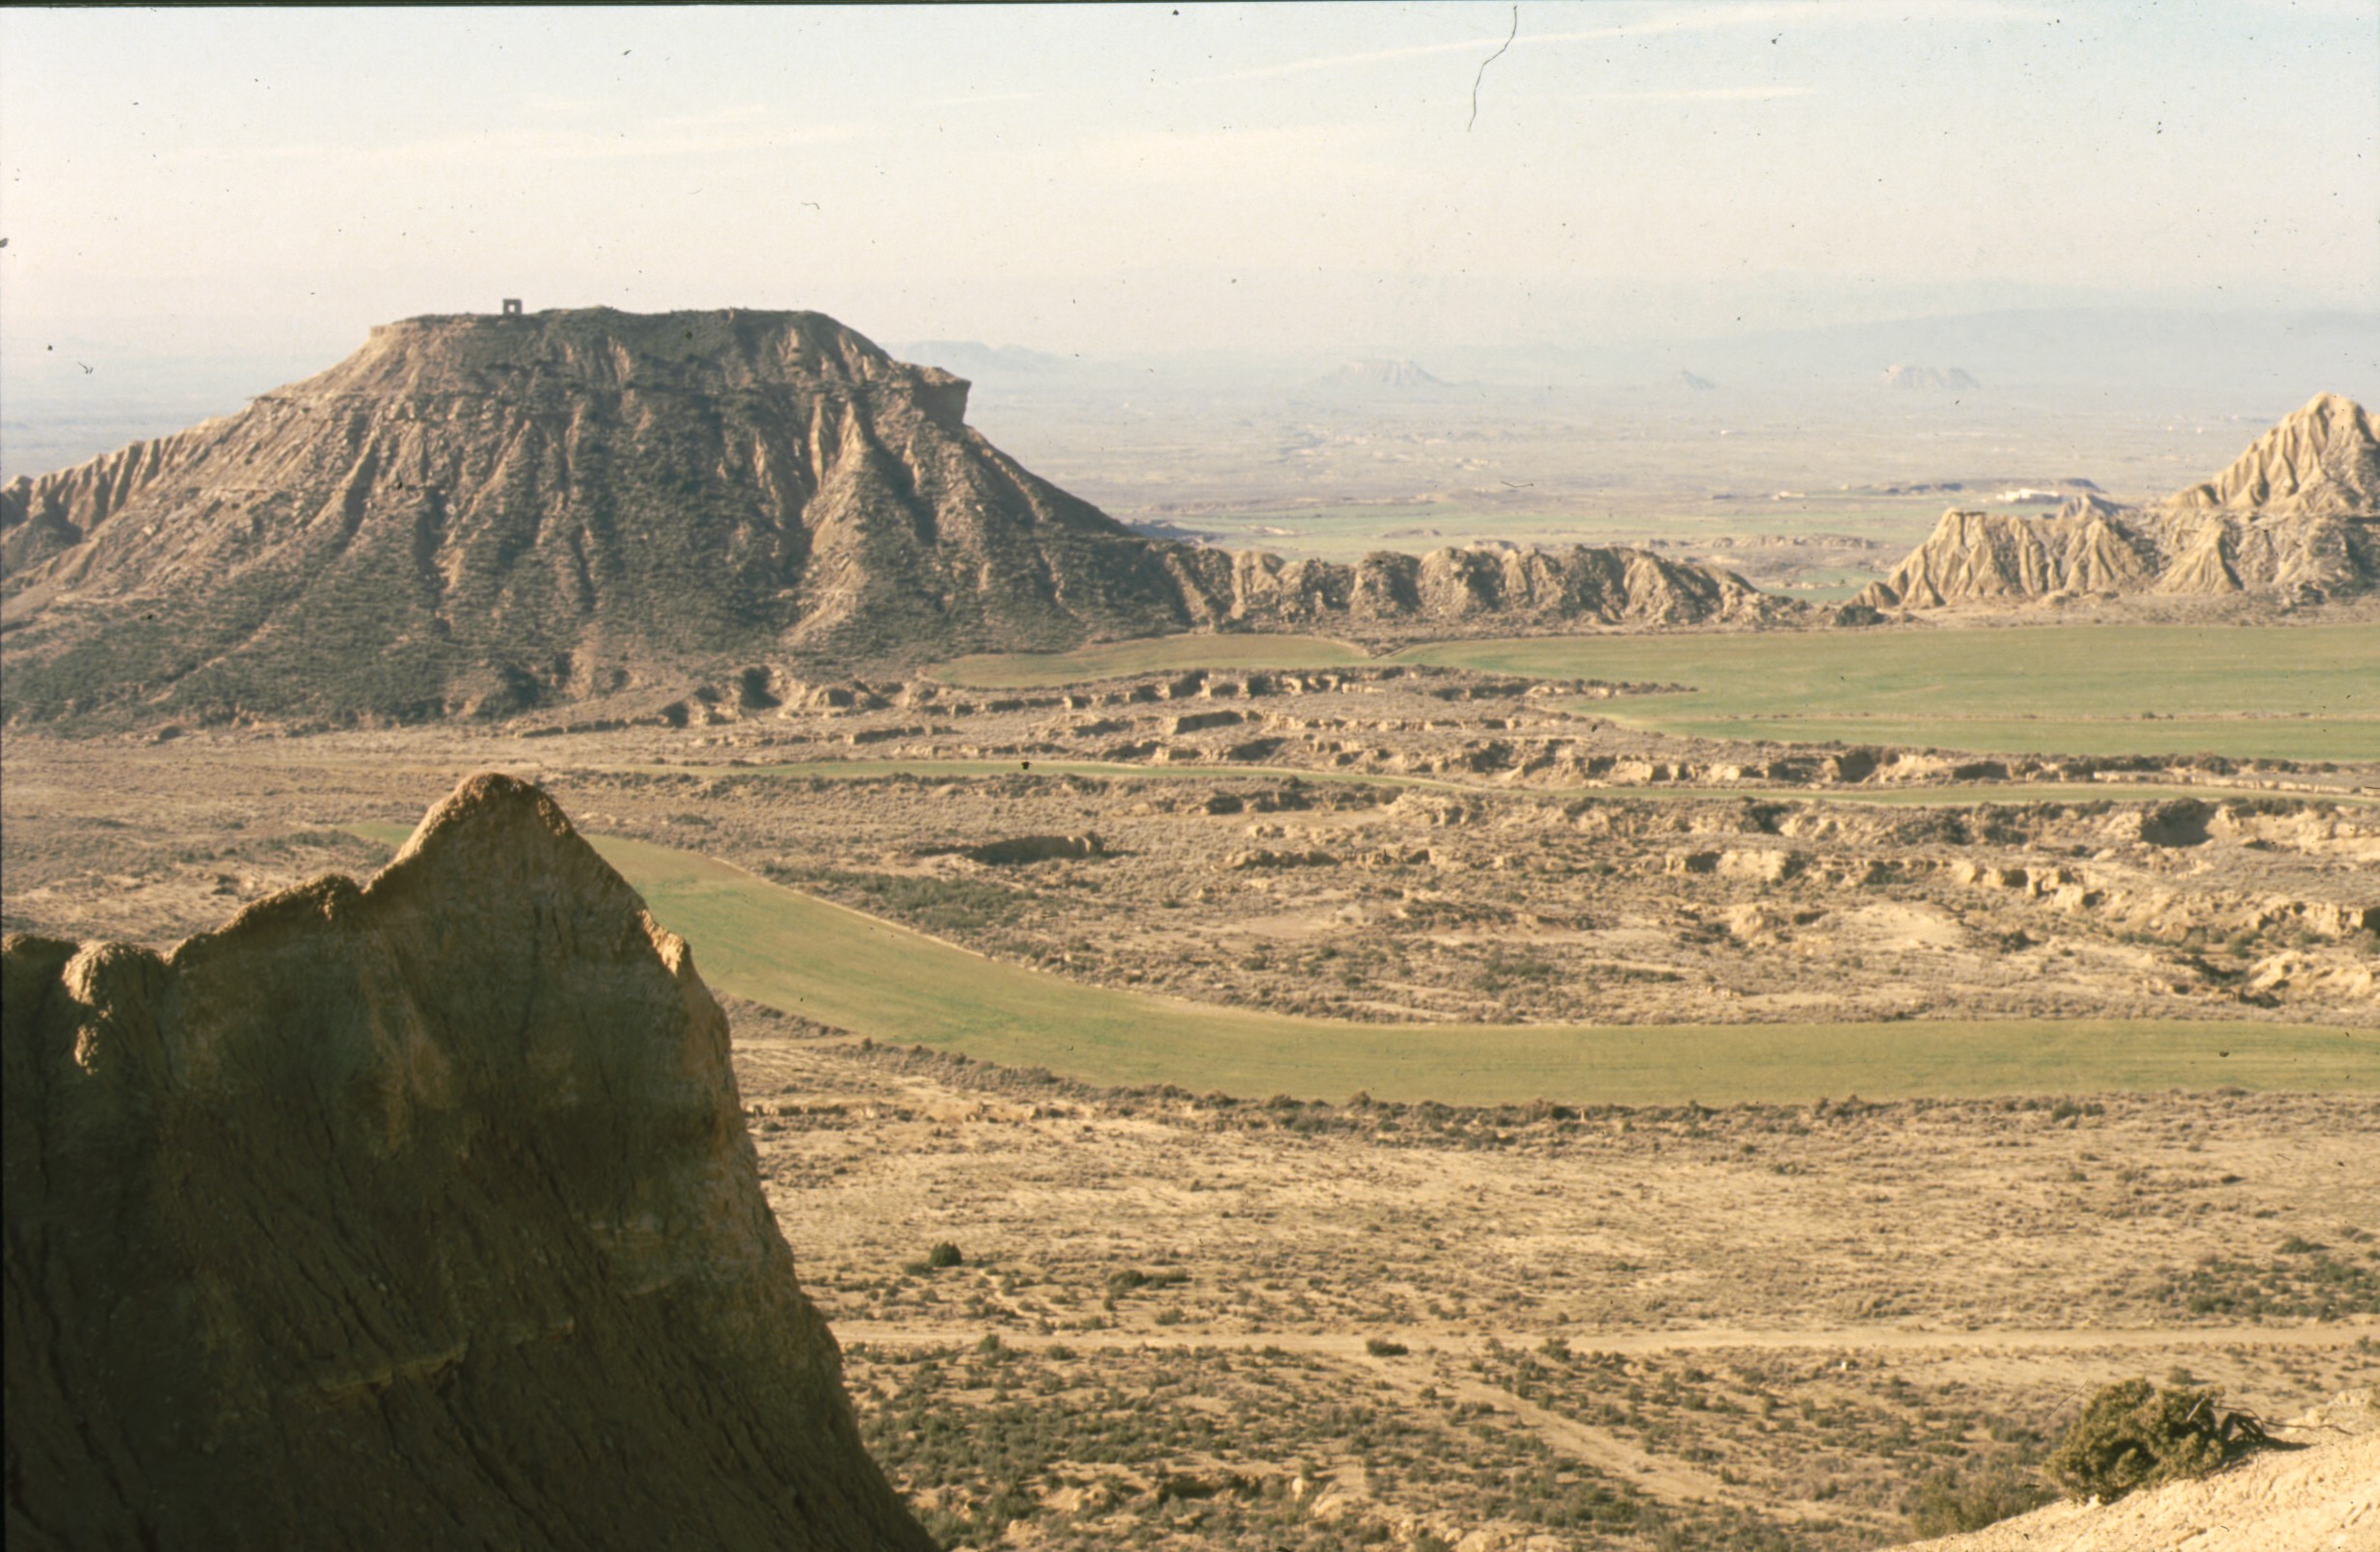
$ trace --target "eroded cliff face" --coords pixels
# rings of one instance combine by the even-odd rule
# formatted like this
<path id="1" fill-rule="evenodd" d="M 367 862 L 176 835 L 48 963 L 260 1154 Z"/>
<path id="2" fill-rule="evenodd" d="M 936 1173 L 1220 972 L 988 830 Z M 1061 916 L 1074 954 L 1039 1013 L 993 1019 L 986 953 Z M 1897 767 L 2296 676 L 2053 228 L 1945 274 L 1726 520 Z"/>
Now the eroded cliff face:
<path id="1" fill-rule="evenodd" d="M 2380 586 L 2380 448 L 2367 414 L 2348 399 L 2323 394 L 2275 427 L 2214 479 L 2146 509 L 2123 509 L 2094 498 L 2079 498 L 2052 517 L 1960 510 L 1947 511 L 1925 542 L 1857 600 L 1875 607 L 1938 608 L 1950 605 L 2021 603 L 2085 593 L 2141 593 L 2213 598 L 2258 592 L 2310 603 L 2361 595 Z"/>
<path id="2" fill-rule="evenodd" d="M 368 885 L 333 878 L 263 901 L 171 952 L 18 938 L 5 944 L 7 1518 L 13 1546 L 930 1547 L 859 1445 L 831 1335 L 804 1294 L 760 1188 L 728 1062 L 728 1028 L 687 953 L 534 787 L 485 775 L 465 782 Z"/>
<path id="3" fill-rule="evenodd" d="M 1022 468 L 964 423 L 965 381 L 902 362 L 821 313 L 732 311 L 641 315 L 598 309 L 511 316 L 435 316 L 391 324 L 332 370 L 257 398 L 245 411 L 0 491 L 0 611 L 7 614 L 5 713 L 16 723 L 80 717 L 388 722 L 483 717 L 653 690 L 665 701 L 687 674 L 790 659 L 916 664 L 963 651 L 1058 648 L 1230 621 L 1263 628 L 1377 620 L 1423 624 L 1502 612 L 1512 629 L 1543 621 L 1690 622 L 1756 612 L 1762 602 L 1741 580 L 1623 550 L 1516 559 L 1453 551 L 1305 566 L 1149 540 Z"/>
<path id="4" fill-rule="evenodd" d="M 1283 630 L 1412 626 L 1444 631 L 1482 623 L 1516 631 L 1552 626 L 1690 624 L 1777 618 L 1793 610 L 1731 573 L 1627 548 L 1577 546 L 1565 551 L 1447 548 L 1420 555 L 1382 552 L 1348 565 L 1307 558 L 1290 560 L 1269 554 L 1173 546 L 1167 559 L 1194 624 L 1234 623 Z"/>
<path id="5" fill-rule="evenodd" d="M 2371 516 L 2380 513 L 2380 443 L 2368 414 L 2351 399 L 2328 393 L 2319 395 L 2260 438 L 2216 477 L 2171 497 L 2165 506 L 2177 511 L 2258 512 L 2267 516 Z"/>
<path id="6" fill-rule="evenodd" d="M 512 711 L 614 692 L 718 654 L 822 644 L 863 651 L 915 637 L 1060 646 L 1164 605 L 1154 567 L 1105 564 L 1106 552 L 1148 548 L 1103 514 L 1020 469 L 962 423 L 967 384 L 944 371 L 905 365 L 823 314 L 737 311 L 639 315 L 596 309 L 510 317 L 421 317 L 377 329 L 364 348 L 329 371 L 258 397 L 243 412 L 11 488 L 0 499 L 0 566 L 10 617 L 11 713 L 40 719 L 128 703 L 202 718 L 249 714 L 390 722 Z"/>

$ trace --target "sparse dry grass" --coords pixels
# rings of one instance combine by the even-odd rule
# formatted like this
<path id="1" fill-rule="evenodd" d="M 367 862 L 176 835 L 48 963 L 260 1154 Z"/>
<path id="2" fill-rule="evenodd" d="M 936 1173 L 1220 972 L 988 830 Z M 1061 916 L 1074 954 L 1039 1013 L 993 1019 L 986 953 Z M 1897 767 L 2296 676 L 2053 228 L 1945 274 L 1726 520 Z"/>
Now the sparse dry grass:
<path id="1" fill-rule="evenodd" d="M 2203 1092 L 1744 1105 L 1311 1103 L 1244 1091 L 1109 1089 L 836 1033 L 740 1004 L 738 1071 L 766 1184 L 806 1283 L 850 1348 L 852 1385 L 873 1447 L 935 1525 L 964 1545 L 1297 1547 L 1484 1545 L 1853 1549 L 1908 1535 L 1924 1483 L 2019 1475 L 2095 1384 L 2182 1370 L 2272 1418 L 2373 1375 L 2380 1358 L 2379 1116 L 2369 1096 Z M 2103 990 L 2125 955 L 2193 954 L 2219 974 L 2320 944 L 2236 932 L 2129 941 L 2098 915 L 1953 880 L 1956 861 L 2132 870 L 2188 906 L 2354 882 L 2323 847 L 2358 843 L 2355 819 L 2289 798 L 2240 813 L 2263 829 L 2176 849 L 2123 840 L 2150 805 L 1874 810 L 1773 797 L 1640 801 L 1595 793 L 1563 827 L 1525 823 L 1582 799 L 1488 786 L 1420 799 L 1347 781 L 1293 809 L 1281 773 L 1224 779 L 810 781 L 721 765 L 656 774 L 619 767 L 729 751 L 687 738 L 672 746 L 368 739 L 145 748 L 12 744 L 5 783 L 9 923 L 167 940 L 223 918 L 240 898 L 327 867 L 364 873 L 381 852 L 337 827 L 409 824 L 464 768 L 502 762 L 543 776 L 583 825 L 807 870 L 804 883 L 1083 981 L 1140 986 L 1185 960 L 1224 997 L 1380 986 L 1391 955 L 1438 957 L 1443 978 L 1409 973 L 1408 1009 L 1434 987 L 1518 1010 L 1568 992 L 1658 999 L 1712 967 L 1832 979 L 1837 996 L 1957 964 L 1956 952 L 1855 937 L 1801 961 L 1722 924 L 1739 905 L 1774 910 L 1778 938 L 1821 936 L 1795 911 L 1947 912 L 1979 938 L 2007 918 L 2041 940 L 2019 956 L 2046 985 Z M 1353 848 L 1333 825 L 1441 855 L 1394 885 L 1410 913 L 1333 926 L 1349 867 L 1221 868 L 1232 851 Z M 1777 844 L 1905 865 L 1853 886 L 1666 868 L 1665 858 Z M 918 855 L 952 839 L 1099 831 L 1111 858 L 996 869 Z M 1638 977 L 1584 982 L 1571 935 Z M 1651 936 L 1624 956 L 1593 939 L 1636 912 Z M 1827 828 L 1799 838 L 1760 829 L 1769 804 Z M 1582 891 L 1557 929 L 1549 884 Z"/>

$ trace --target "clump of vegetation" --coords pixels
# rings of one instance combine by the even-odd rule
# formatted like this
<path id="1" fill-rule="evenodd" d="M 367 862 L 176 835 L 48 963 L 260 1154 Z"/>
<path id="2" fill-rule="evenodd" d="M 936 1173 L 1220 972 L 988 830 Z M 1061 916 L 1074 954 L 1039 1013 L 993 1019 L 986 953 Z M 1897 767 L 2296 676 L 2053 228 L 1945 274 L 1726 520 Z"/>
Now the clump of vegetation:
<path id="1" fill-rule="evenodd" d="M 950 935 L 1014 924 L 1020 912 L 1041 897 L 1029 886 L 966 878 L 825 869 L 765 861 L 760 870 L 772 881 L 818 891 L 841 902 L 873 913 L 886 915 L 929 933 Z"/>
<path id="2" fill-rule="evenodd" d="M 953 1242 L 941 1241 L 932 1246 L 924 1259 L 905 1265 L 904 1270 L 906 1274 L 921 1276 L 964 1265 L 964 1259 L 961 1250 Z"/>
<path id="3" fill-rule="evenodd" d="M 2043 1463 L 2048 1476 L 2071 1496 L 2110 1502 L 2138 1487 L 2204 1476 L 2268 1440 L 2252 1415 L 2219 1412 L 2219 1393 L 2211 1388 L 2157 1387 L 2144 1377 L 2109 1384 L 2094 1396 Z"/>
<path id="4" fill-rule="evenodd" d="M 2267 1318 L 2336 1320 L 2380 1312 L 2380 1255 L 2333 1252 L 2328 1246 L 2294 1236 L 2283 1241 L 2270 1259 L 2239 1262 L 2209 1254 L 2188 1270 L 2168 1270 L 2159 1291 L 2163 1296 L 2187 1308 L 2191 1314 L 2259 1320 Z"/>
<path id="5" fill-rule="evenodd" d="M 1527 985 L 1550 983 L 1557 977 L 1557 967 L 1545 960 L 1529 954 L 1508 954 L 1500 949 L 1493 953 L 1474 977 L 1474 985 L 1479 992 L 1492 994 Z"/>
<path id="6" fill-rule="evenodd" d="M 1908 1509 L 1917 1534 L 1930 1538 L 1975 1531 L 2040 1507 L 2053 1496 L 2029 1476 L 2003 1462 L 1965 1478 L 1946 1470 L 1921 1480 Z"/>
<path id="7" fill-rule="evenodd" d="M 1410 1350 L 1407 1345 L 1392 1339 L 1372 1335 L 1366 1340 L 1366 1350 L 1374 1357 L 1391 1357 L 1406 1355 Z"/>

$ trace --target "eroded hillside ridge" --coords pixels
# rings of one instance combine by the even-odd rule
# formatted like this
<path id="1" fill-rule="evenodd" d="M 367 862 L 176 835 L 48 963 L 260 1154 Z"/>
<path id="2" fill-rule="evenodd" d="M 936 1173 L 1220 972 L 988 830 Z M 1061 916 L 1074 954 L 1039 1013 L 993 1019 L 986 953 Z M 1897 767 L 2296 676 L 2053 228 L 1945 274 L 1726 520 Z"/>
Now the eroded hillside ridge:
<path id="1" fill-rule="evenodd" d="M 2325 393 L 2268 431 L 2220 476 L 2149 508 L 2123 508 L 2095 497 L 2077 497 L 2052 517 L 1955 509 L 1944 513 L 1932 535 L 1858 601 L 1876 607 L 1938 608 L 1958 604 L 2007 604 L 2084 594 L 2153 593 L 2207 597 L 2264 592 L 2310 604 L 2366 593 L 2380 585 L 2380 445 L 2367 413 L 2350 400 Z"/>
<path id="2" fill-rule="evenodd" d="M 1761 593 L 1737 574 L 1699 564 L 1671 560 L 1637 548 L 1575 546 L 1567 550 L 1532 550 L 1482 545 L 1422 554 L 1378 552 L 1351 564 L 1176 544 L 1164 546 L 1167 569 L 1185 600 L 1184 623 L 1298 627 L 1414 624 L 1455 629 L 1476 621 L 1511 629 L 1558 624 L 1690 624 L 1720 619 L 1756 619 L 1791 611 L 1792 606 Z"/>
<path id="3" fill-rule="evenodd" d="M 728 1027 L 687 953 L 533 786 L 481 775 L 431 812 L 394 861 L 363 887 L 336 876 L 264 900 L 163 956 L 130 946 L 12 937 L 5 948 L 8 1535 L 32 1546 L 929 1546 L 859 1445 L 832 1336 L 802 1292 L 760 1187 L 728 1061 Z"/>
<path id="4" fill-rule="evenodd" d="M 1046 649 L 1223 623 L 1539 621 L 1686 622 L 1782 608 L 1732 576 L 1634 551 L 1377 557 L 1353 567 L 1204 550 L 1145 538 L 1017 465 L 963 422 L 968 384 L 943 370 L 906 365 L 821 313 L 735 311 L 641 315 L 596 309 L 509 316 L 431 316 L 385 326 L 341 365 L 189 430 L 8 488 L 0 497 L 0 595 L 6 595 L 9 719 L 22 723 L 114 708 L 212 720 L 298 716 L 376 722 L 513 713 L 615 694 L 738 656 L 907 661 L 965 650 Z"/>

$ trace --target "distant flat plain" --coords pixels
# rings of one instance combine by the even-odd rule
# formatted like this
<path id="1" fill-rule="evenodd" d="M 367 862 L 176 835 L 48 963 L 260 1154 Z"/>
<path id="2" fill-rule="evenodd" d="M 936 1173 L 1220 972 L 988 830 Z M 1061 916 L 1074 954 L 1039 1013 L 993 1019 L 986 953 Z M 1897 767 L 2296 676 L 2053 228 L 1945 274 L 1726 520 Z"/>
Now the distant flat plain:
<path id="1" fill-rule="evenodd" d="M 620 838 L 589 838 L 645 897 L 660 923 L 689 939 L 705 979 L 724 991 L 852 1033 L 1106 1084 L 1174 1083 L 1197 1091 L 1341 1100 L 1362 1091 L 1386 1101 L 1519 1104 L 1535 1100 L 1631 1104 L 1800 1103 L 1855 1093 L 1867 1099 L 2233 1088 L 2317 1092 L 2380 1091 L 2380 1042 L 2371 1033 L 2306 1025 L 2170 1021 L 2015 1021 L 1607 1027 L 1358 1024 L 1260 1013 L 1094 986 L 982 957 L 923 934 L 805 895 L 700 855 Z M 403 826 L 355 826 L 356 832 L 389 845 L 403 838 Z"/>
<path id="2" fill-rule="evenodd" d="M 2350 762 L 2380 760 L 2380 628 L 2366 624 L 2205 627 L 2162 624 L 2018 626 L 1998 628 L 1889 627 L 1872 630 L 1643 636 L 1589 635 L 1434 642 L 1398 650 L 1381 661 L 1465 667 L 1546 679 L 1595 679 L 1689 685 L 1688 693 L 1592 702 L 1595 714 L 1654 731 L 1722 739 L 1903 744 L 1988 753 L 2192 754 Z M 959 659 L 935 670 L 947 682 L 973 687 L 1029 689 L 1176 668 L 1285 669 L 1351 666 L 1368 661 L 1355 646 L 1317 637 L 1178 636 L 1103 644 L 1069 653 L 988 655 Z"/>

